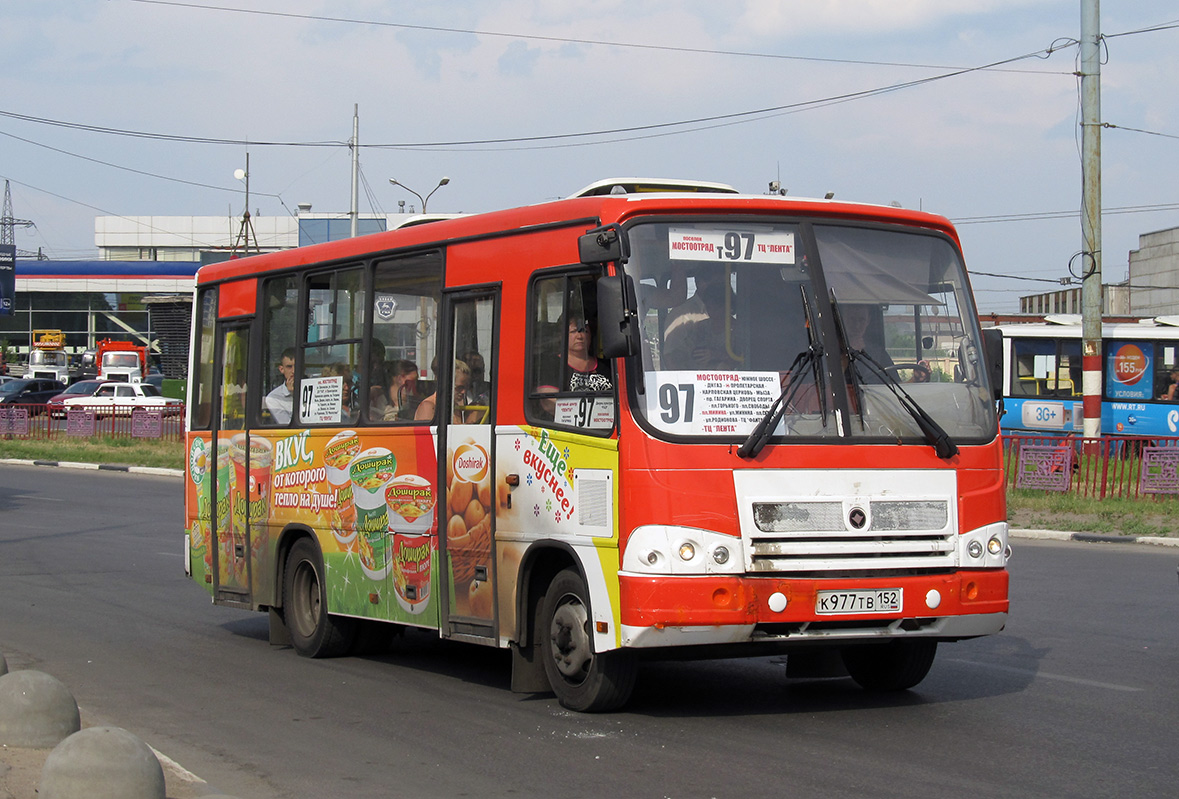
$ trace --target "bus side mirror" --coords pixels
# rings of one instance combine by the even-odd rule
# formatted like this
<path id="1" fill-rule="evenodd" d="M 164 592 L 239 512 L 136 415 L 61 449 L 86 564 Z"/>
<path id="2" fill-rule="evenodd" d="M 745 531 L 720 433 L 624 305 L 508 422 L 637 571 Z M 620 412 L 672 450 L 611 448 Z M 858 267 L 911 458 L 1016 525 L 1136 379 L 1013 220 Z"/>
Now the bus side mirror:
<path id="1" fill-rule="evenodd" d="M 995 400 L 1001 399 L 1003 395 L 1003 340 L 1002 331 L 997 328 L 987 328 L 982 330 L 984 348 L 984 366 L 990 379 Z"/>
<path id="2" fill-rule="evenodd" d="M 633 280 L 627 275 L 602 276 L 597 281 L 597 310 L 602 353 L 607 358 L 627 357 L 638 353 L 639 334 Z"/>
<path id="3" fill-rule="evenodd" d="M 579 259 L 582 264 L 591 265 L 602 264 L 621 260 L 625 262 L 629 255 L 625 234 L 617 223 L 589 230 L 578 238 Z"/>

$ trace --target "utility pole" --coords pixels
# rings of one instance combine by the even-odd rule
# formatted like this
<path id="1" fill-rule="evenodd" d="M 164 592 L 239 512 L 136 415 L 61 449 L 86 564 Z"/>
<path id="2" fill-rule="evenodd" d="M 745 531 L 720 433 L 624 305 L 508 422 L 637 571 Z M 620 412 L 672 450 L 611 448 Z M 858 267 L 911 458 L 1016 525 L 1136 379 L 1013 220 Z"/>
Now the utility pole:
<path id="1" fill-rule="evenodd" d="M 245 181 L 245 207 L 239 231 L 230 254 L 230 259 L 237 259 L 239 242 L 243 247 L 244 253 L 249 256 L 250 240 L 253 236 L 255 252 L 261 253 L 249 210 L 249 153 L 246 152 L 246 169 L 236 169 L 234 175 L 236 179 Z"/>
<path id="2" fill-rule="evenodd" d="M 359 148 L 358 137 L 358 104 L 354 104 L 353 132 L 351 141 L 352 159 L 350 220 L 350 237 L 358 237 L 358 223 L 359 167 L 358 152 Z"/>
<path id="3" fill-rule="evenodd" d="M 33 221 L 13 218 L 12 200 L 9 181 L 6 180 L 2 208 L 0 212 L 0 315 L 7 316 L 15 313 L 15 262 L 18 252 L 15 245 L 14 227 L 34 227 Z M 32 316 L 30 312 L 30 328 Z M 32 334 L 30 329 L 30 341 Z"/>
<path id="4" fill-rule="evenodd" d="M 1081 42 L 1082 166 L 1082 249 L 1081 253 L 1082 303 L 1083 437 L 1092 441 L 1086 448 L 1095 447 L 1101 425 L 1102 327 L 1101 199 L 1100 29 L 1099 0 L 1081 0 Z"/>
<path id="5" fill-rule="evenodd" d="M 15 248 L 15 240 L 14 231 L 15 227 L 35 227 L 34 223 L 29 220 L 13 218 L 13 208 L 10 187 L 10 182 L 6 180 L 5 185 L 2 210 L 0 214 L 0 245 L 10 245 Z"/>

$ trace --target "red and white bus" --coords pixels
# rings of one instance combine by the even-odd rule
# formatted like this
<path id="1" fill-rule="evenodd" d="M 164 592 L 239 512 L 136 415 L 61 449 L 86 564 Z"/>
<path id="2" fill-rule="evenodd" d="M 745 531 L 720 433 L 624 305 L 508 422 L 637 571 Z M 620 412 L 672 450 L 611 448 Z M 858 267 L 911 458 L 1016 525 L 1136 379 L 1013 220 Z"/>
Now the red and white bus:
<path id="1" fill-rule="evenodd" d="M 617 191 L 455 219 L 203 267 L 198 274 L 192 352 L 186 493 L 186 570 L 221 604 L 270 612 L 272 640 L 311 658 L 344 654 L 408 625 L 436 631 L 443 638 L 512 649 L 512 689 L 554 693 L 565 707 L 587 711 L 617 708 L 629 698 L 642 657 L 787 653 L 789 675 L 848 674 L 867 689 L 906 690 L 925 678 L 939 644 L 1001 631 L 1008 612 L 1008 545 L 993 358 L 988 359 L 955 230 L 943 217 L 890 207 L 711 191 L 650 192 L 630 180 Z"/>

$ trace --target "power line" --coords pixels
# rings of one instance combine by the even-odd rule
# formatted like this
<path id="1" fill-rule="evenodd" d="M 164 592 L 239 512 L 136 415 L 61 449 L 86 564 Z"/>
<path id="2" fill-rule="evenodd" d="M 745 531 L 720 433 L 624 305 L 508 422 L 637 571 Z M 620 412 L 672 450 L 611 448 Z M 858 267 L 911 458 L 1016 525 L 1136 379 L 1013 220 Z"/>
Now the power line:
<path id="1" fill-rule="evenodd" d="M 695 132 L 712 123 L 732 123 L 827 106 L 833 104 L 872 97 L 985 70 L 1031 58 L 1050 57 L 1058 48 L 1054 46 L 994 62 L 894 84 L 812 100 L 669 122 L 569 133 L 487 139 L 456 140 L 421 143 L 360 144 L 360 147 L 372 149 L 396 149 L 463 148 L 483 145 L 532 144 L 656 132 L 669 133 Z M 105 134 L 147 139 L 188 143 L 259 147 L 331 147 L 352 146 L 348 141 L 312 141 L 306 142 L 246 140 L 147 132 L 59 120 L 0 110 L 0 116 L 38 124 Z M 603 142 L 582 142 L 578 145 L 594 144 Z M 673 131 L 676 127 L 688 130 Z M 148 0 L 131 0 L 136 3 Z"/>
<path id="2" fill-rule="evenodd" d="M 1179 135 L 1167 134 L 1159 132 L 1140 129 L 1117 125 L 1110 123 L 1102 123 L 1102 128 L 1124 130 L 1150 135 L 1173 139 L 1179 139 Z"/>
<path id="3" fill-rule="evenodd" d="M 1026 213 L 954 218 L 950 220 L 957 226 L 976 224 L 999 223 L 1073 218 L 1078 215 L 1078 211 L 1073 210 L 1067 211 L 1033 212 Z M 1160 204 L 1116 207 L 1107 207 L 1102 210 L 1103 215 L 1117 215 L 1179 210 L 1179 203 L 1166 203 Z"/>
<path id="4" fill-rule="evenodd" d="M 128 0 L 142 4 L 261 16 L 431 32 L 470 35 L 564 44 L 575 44 L 678 53 L 786 60 L 809 62 L 942 70 L 961 68 L 943 65 L 805 56 L 758 52 L 726 50 L 553 36 L 414 24 L 290 12 L 258 10 L 172 0 Z M 1070 73 L 1035 70 L 1010 70 L 994 68 L 994 71 L 1024 74 L 1058 75 Z"/>

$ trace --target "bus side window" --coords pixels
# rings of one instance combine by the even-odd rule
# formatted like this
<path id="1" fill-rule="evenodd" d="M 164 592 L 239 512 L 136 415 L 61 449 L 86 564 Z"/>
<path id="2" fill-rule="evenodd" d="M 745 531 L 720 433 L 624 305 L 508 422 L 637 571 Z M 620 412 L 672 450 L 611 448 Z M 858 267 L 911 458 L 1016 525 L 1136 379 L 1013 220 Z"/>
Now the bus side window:
<path id="1" fill-rule="evenodd" d="M 531 421 L 561 427 L 609 432 L 614 426 L 614 378 L 612 365 L 609 360 L 599 358 L 595 274 L 545 276 L 534 281 L 530 293 L 529 356 L 526 415 Z"/>
<path id="2" fill-rule="evenodd" d="M 296 420 L 302 423 L 352 423 L 357 419 L 359 387 L 353 377 L 359 372 L 365 305 L 360 301 L 364 296 L 364 270 L 359 267 L 344 267 L 339 269 L 312 275 L 307 282 L 306 314 L 307 328 L 303 348 L 301 366 L 307 381 L 306 390 L 298 392 L 301 400 L 318 396 L 328 398 L 328 407 L 323 407 L 321 399 L 314 399 L 306 408 L 301 401 Z M 303 417 L 305 413 L 327 415 Z"/>
<path id="3" fill-rule="evenodd" d="M 199 298 L 199 318 L 193 346 L 195 351 L 192 362 L 195 366 L 192 378 L 194 382 L 190 424 L 192 430 L 209 429 L 212 424 L 212 410 L 215 393 L 215 376 L 213 372 L 215 331 L 217 311 L 217 288 L 202 289 Z"/>
<path id="4" fill-rule="evenodd" d="M 265 425 L 288 425 L 291 419 L 292 397 L 298 377 L 295 372 L 298 338 L 296 330 L 296 319 L 298 303 L 298 285 L 293 275 L 266 280 L 262 287 L 264 302 L 262 326 L 263 372 L 261 392 L 260 424 Z"/>
<path id="5" fill-rule="evenodd" d="M 374 272 L 368 361 L 359 384 L 362 417 L 372 425 L 414 424 L 417 409 L 423 398 L 435 391 L 436 367 L 433 354 L 437 345 L 440 320 L 443 258 L 437 250 L 378 261 Z"/>

